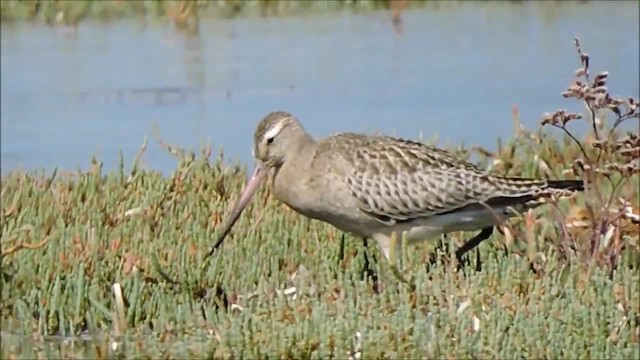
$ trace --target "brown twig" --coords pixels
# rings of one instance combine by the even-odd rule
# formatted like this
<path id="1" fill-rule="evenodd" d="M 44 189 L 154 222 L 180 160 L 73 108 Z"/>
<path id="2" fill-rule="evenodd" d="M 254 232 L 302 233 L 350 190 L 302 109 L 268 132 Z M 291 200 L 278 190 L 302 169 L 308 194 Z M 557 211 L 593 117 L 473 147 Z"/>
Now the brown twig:
<path id="1" fill-rule="evenodd" d="M 51 235 L 46 237 L 41 241 L 37 243 L 27 243 L 21 242 L 9 248 L 2 250 L 1 254 L 3 258 L 6 256 L 10 255 L 24 249 L 28 249 L 32 250 L 41 248 L 45 246 L 49 241 L 51 239 Z"/>

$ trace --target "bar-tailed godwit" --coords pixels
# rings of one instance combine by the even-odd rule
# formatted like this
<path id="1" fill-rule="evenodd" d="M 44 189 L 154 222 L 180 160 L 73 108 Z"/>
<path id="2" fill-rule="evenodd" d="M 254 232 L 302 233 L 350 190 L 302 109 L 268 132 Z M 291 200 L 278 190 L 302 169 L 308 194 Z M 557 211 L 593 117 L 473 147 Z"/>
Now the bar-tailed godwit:
<path id="1" fill-rule="evenodd" d="M 553 180 L 510 177 L 490 173 L 439 148 L 421 143 L 392 137 L 347 133 L 336 134 L 321 140 L 314 140 L 295 117 L 287 112 L 277 111 L 269 114 L 260 121 L 254 135 L 253 154 L 256 160 L 255 169 L 227 220 L 210 254 L 218 247 L 227 235 L 263 179 L 270 174 L 273 195 L 298 213 L 330 224 L 341 230 L 364 239 L 374 239 L 388 260 L 391 251 L 392 235 L 405 236 L 409 244 L 423 241 L 448 232 L 482 230 L 478 234 L 455 252 L 458 260 L 467 252 L 489 237 L 496 225 L 514 215 L 513 208 L 521 211 L 541 205 L 540 199 L 550 194 L 567 195 L 583 189 L 582 180 Z M 397 241 L 396 249 L 399 254 L 401 241 Z"/>

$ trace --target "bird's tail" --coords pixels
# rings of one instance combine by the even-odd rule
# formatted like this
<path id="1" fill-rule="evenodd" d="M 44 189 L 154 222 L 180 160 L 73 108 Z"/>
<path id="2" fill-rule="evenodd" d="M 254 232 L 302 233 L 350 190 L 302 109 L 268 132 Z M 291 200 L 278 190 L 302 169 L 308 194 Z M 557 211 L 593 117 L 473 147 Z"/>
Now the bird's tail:
<path id="1" fill-rule="evenodd" d="M 548 180 L 548 187 L 552 189 L 562 190 L 577 191 L 584 191 L 584 182 L 581 180 Z"/>
<path id="2" fill-rule="evenodd" d="M 502 206 L 514 206 L 522 210 L 535 207 L 544 203 L 546 198 L 551 195 L 555 195 L 561 197 L 571 196 L 573 193 L 584 190 L 584 184 L 582 180 L 550 180 L 508 179 L 521 188 L 534 183 L 538 190 L 533 192 L 501 196 L 490 199 L 487 203 L 491 205 Z"/>

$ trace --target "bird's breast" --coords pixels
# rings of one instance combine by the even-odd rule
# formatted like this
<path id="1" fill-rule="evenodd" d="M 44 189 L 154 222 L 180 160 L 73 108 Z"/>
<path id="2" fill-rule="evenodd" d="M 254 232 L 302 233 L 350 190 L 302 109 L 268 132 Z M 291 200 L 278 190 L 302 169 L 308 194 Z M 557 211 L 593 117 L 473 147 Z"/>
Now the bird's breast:
<path id="1" fill-rule="evenodd" d="M 381 226 L 377 221 L 363 213 L 359 209 L 357 200 L 351 194 L 343 179 L 339 175 L 330 172 L 324 173 L 320 176 L 310 176 L 309 172 L 303 172 L 295 176 L 288 174 L 282 169 L 274 175 L 272 193 L 276 199 L 284 203 L 291 209 L 304 216 L 325 222 L 341 230 L 363 237 L 369 236 L 375 228 Z"/>

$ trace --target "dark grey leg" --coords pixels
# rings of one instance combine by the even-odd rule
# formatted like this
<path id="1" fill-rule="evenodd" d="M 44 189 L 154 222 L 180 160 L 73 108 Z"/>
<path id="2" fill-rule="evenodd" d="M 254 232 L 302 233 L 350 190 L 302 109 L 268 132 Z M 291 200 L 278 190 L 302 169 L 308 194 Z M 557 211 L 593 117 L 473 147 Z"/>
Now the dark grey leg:
<path id="1" fill-rule="evenodd" d="M 456 252 L 456 256 L 458 263 L 459 268 L 466 264 L 463 258 L 466 253 L 475 248 L 483 241 L 489 238 L 495 228 L 491 227 L 481 229 L 481 232 L 463 244 Z M 430 260 L 427 266 L 427 270 L 429 270 L 430 265 L 437 263 L 437 253 L 439 249 L 443 249 L 448 253 L 446 250 L 446 241 L 444 241 L 431 253 Z M 480 264 L 479 251 L 476 255 L 476 269 L 480 270 Z M 444 237 L 446 240 L 446 233 Z"/>
<path id="2" fill-rule="evenodd" d="M 464 264 L 463 257 L 466 253 L 475 248 L 482 242 L 490 237 L 494 230 L 494 227 L 489 227 L 482 229 L 480 233 L 468 241 L 459 248 L 456 252 L 456 256 L 459 265 Z M 476 257 L 476 268 L 479 269 L 480 267 L 479 252 L 477 252 Z"/>
<path id="3" fill-rule="evenodd" d="M 363 248 L 364 262 L 364 266 L 361 278 L 364 279 L 366 275 L 366 277 L 371 278 L 373 284 L 373 288 L 376 293 L 378 292 L 378 276 L 374 269 L 371 269 L 369 259 L 367 254 L 369 249 L 368 246 L 368 242 L 366 238 L 363 238 Z M 375 260 L 375 256 L 373 256 L 374 262 Z"/>
<path id="4" fill-rule="evenodd" d="M 431 270 L 431 266 L 436 264 L 438 260 L 438 257 L 439 253 L 446 254 L 448 254 L 448 246 L 449 244 L 447 240 L 448 237 L 447 234 L 443 234 L 439 244 L 436 248 L 434 248 L 430 255 L 429 260 L 426 266 L 427 273 Z"/>
<path id="5" fill-rule="evenodd" d="M 365 276 L 371 279 L 373 284 L 374 291 L 377 293 L 378 291 L 378 276 L 374 269 L 370 265 L 368 254 L 368 242 L 366 238 L 362 238 L 363 246 L 362 250 L 364 258 L 364 263 L 363 270 L 361 275 L 361 279 L 364 280 Z M 340 240 L 338 258 L 338 265 L 339 267 L 343 266 L 344 255 L 345 245 L 345 234 L 343 233 Z M 374 263 L 376 259 L 375 256 L 372 256 Z"/>
<path id="6" fill-rule="evenodd" d="M 338 266 L 342 266 L 342 263 L 344 259 L 345 241 L 345 234 L 343 233 L 340 240 L 338 258 Z"/>

